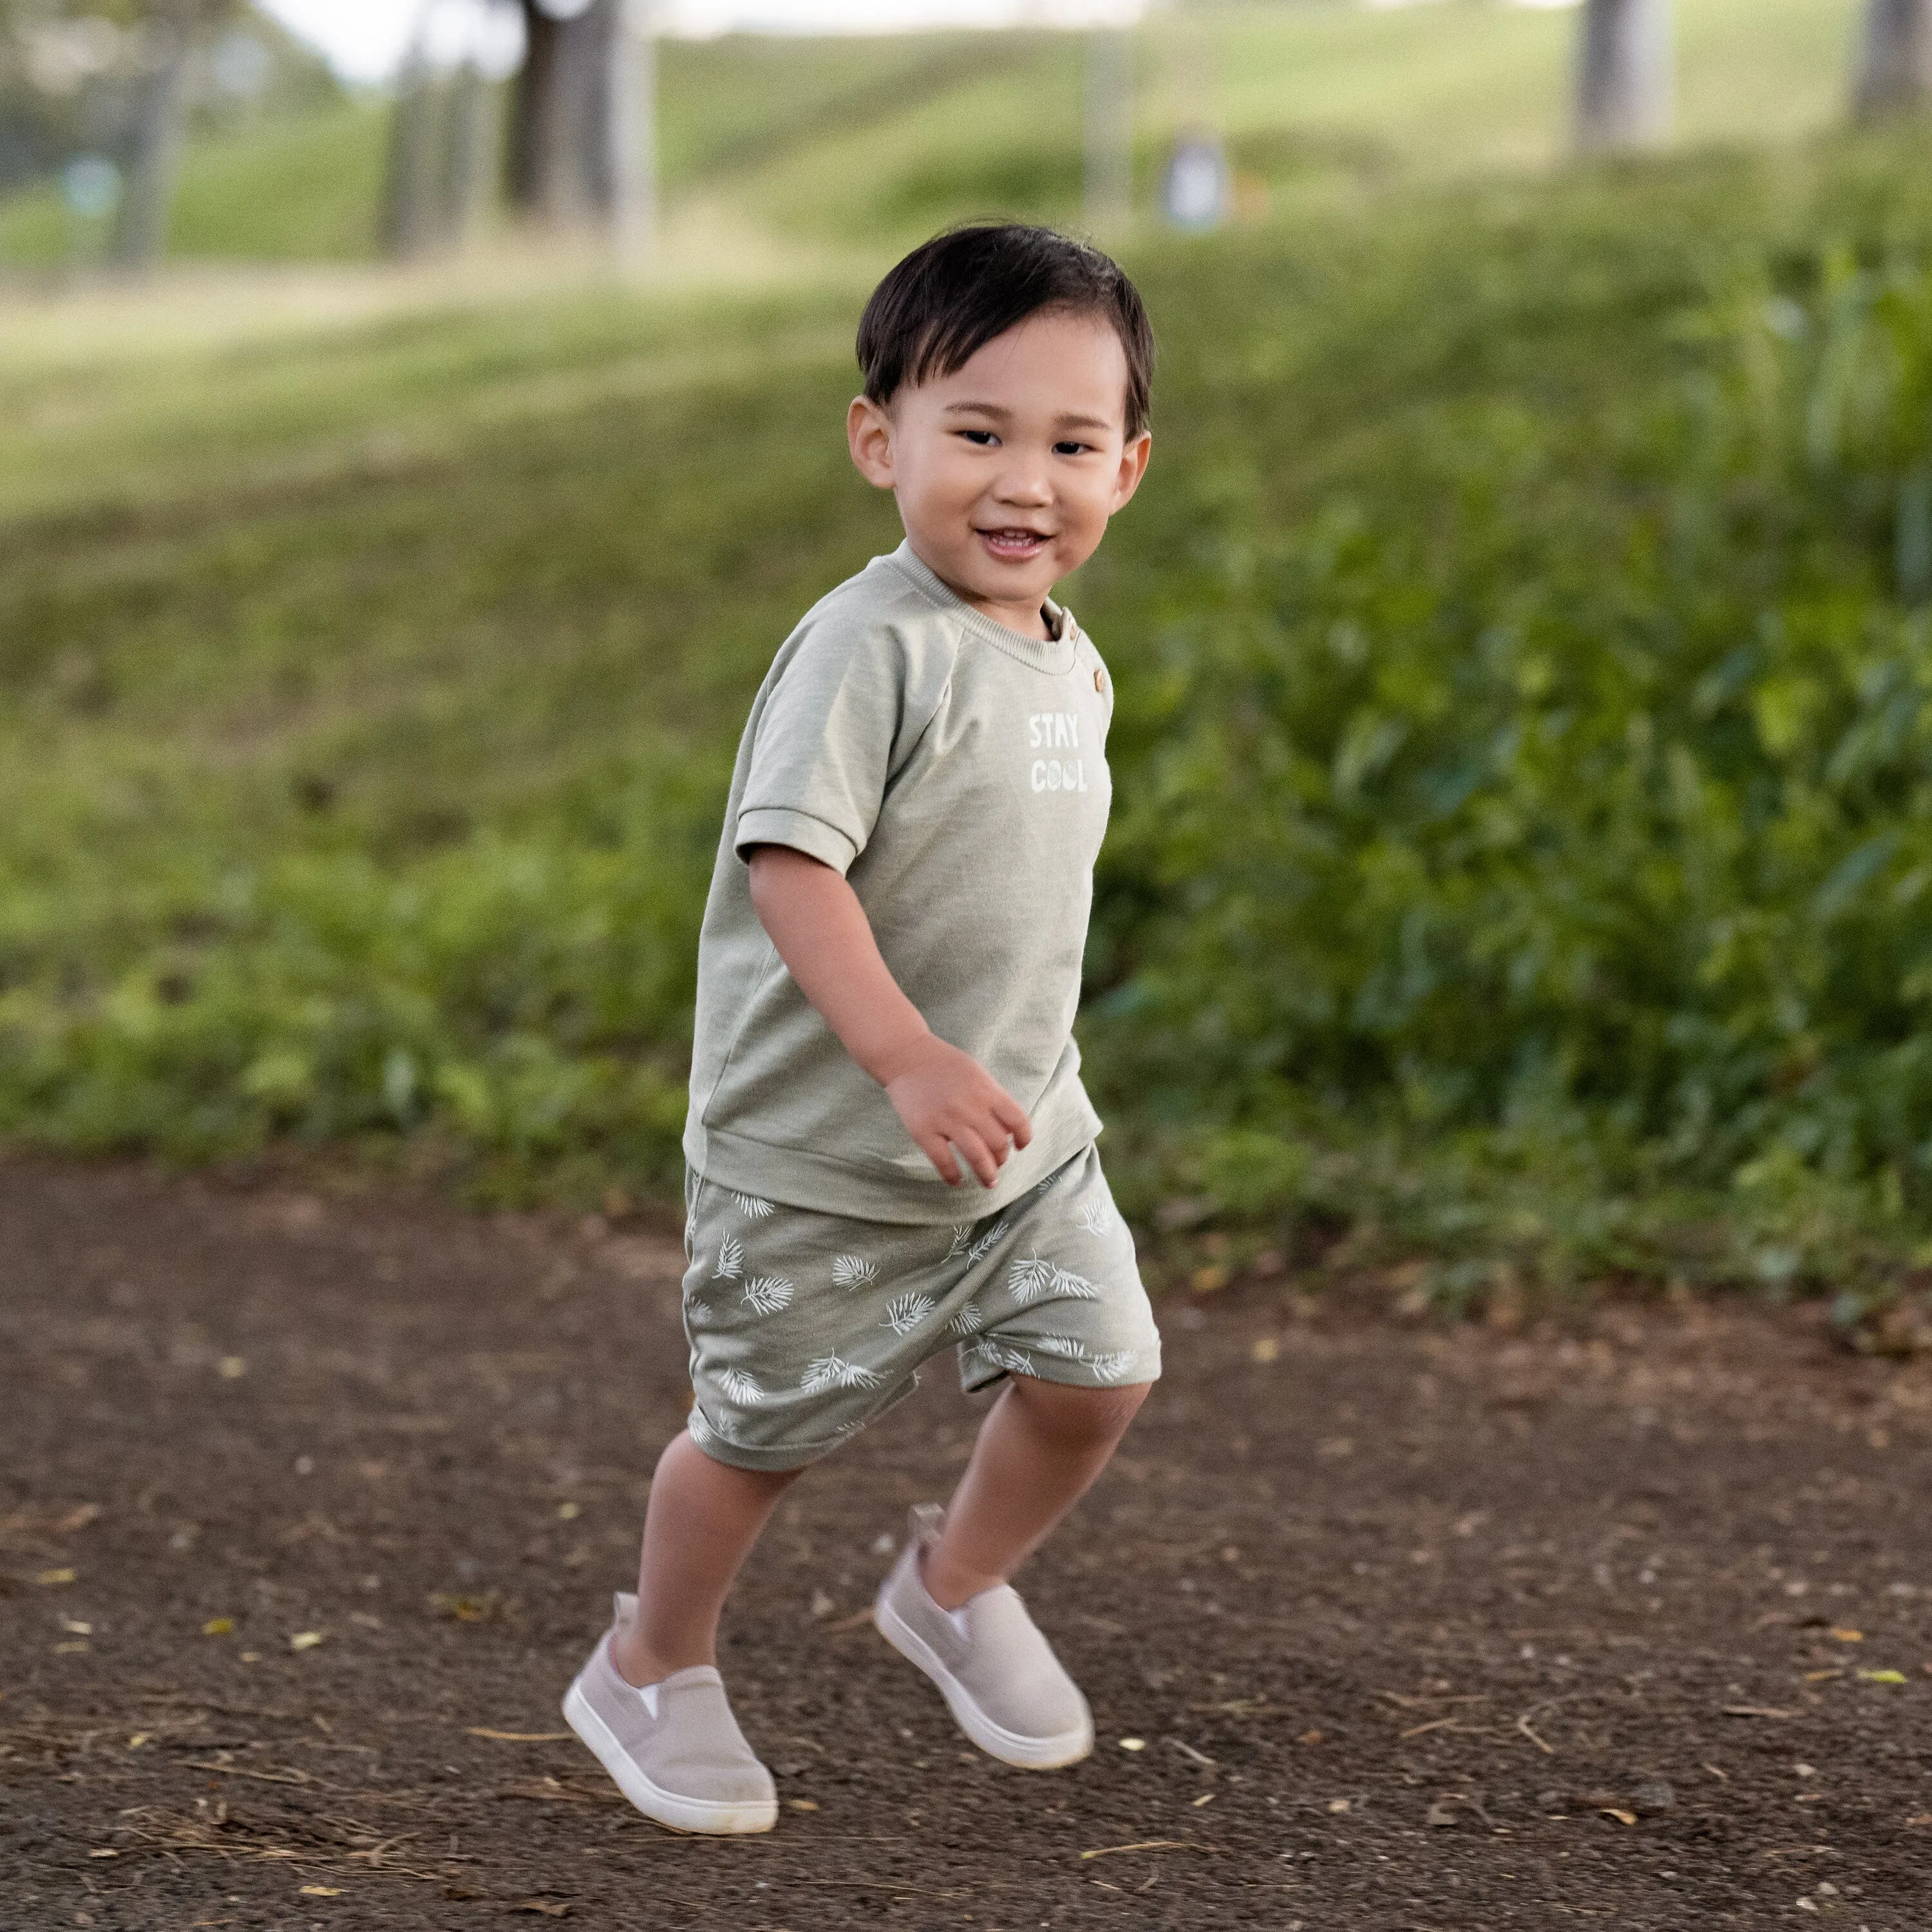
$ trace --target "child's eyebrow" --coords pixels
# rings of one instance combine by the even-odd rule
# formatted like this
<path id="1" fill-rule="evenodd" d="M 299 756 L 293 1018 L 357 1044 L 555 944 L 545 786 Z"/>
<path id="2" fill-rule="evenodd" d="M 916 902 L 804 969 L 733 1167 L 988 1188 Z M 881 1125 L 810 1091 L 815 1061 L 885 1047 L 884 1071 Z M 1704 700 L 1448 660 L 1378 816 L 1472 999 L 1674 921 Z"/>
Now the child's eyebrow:
<path id="1" fill-rule="evenodd" d="M 1011 419 L 1012 412 L 1001 406 L 987 401 L 968 400 L 945 404 L 941 413 L 946 415 L 967 414 L 982 416 L 1003 422 Z M 1108 418 L 1082 414 L 1066 413 L 1054 418 L 1057 428 L 1106 430 L 1113 426 Z"/>

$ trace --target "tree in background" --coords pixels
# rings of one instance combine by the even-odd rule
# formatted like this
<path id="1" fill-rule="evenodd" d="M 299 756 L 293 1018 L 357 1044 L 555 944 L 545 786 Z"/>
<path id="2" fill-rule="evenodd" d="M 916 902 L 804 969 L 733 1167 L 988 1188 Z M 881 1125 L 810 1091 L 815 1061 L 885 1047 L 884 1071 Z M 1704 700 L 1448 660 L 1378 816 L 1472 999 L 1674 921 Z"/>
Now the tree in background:
<path id="1" fill-rule="evenodd" d="M 1870 119 L 1902 111 L 1920 110 L 1932 102 L 1932 0 L 1868 0 L 1862 56 L 1856 88 L 1856 106 L 1861 118 Z"/>
<path id="2" fill-rule="evenodd" d="M 518 0 L 524 20 L 527 51 L 516 82 L 510 121 L 509 188 L 512 204 L 530 220 L 553 229 L 598 226 L 632 245 L 648 241 L 654 196 L 651 49 L 633 0 Z"/>
<path id="3" fill-rule="evenodd" d="M 400 70 L 391 130 L 382 221 L 385 251 L 396 259 L 410 260 L 462 244 L 472 238 L 496 196 L 499 164 L 500 96 L 483 70 L 473 44 L 440 67 L 432 55 L 427 11 Z"/>
<path id="4" fill-rule="evenodd" d="M 109 256 L 125 268 L 152 267 L 164 249 L 179 152 L 188 126 L 224 126 L 240 112 L 308 110 L 339 98 L 339 88 L 323 62 L 244 0 L 0 0 L 0 190 L 78 162 L 119 184 Z"/>
<path id="5" fill-rule="evenodd" d="M 423 39 L 419 34 L 410 48 L 398 76 L 395 104 L 391 120 L 382 218 L 382 241 L 385 251 L 397 259 L 410 260 L 430 252 L 439 238 L 439 214 L 435 194 L 440 101 Z"/>
<path id="6" fill-rule="evenodd" d="M 1131 218 L 1132 210 L 1132 148 L 1135 113 L 1135 47 L 1131 29 L 1104 25 L 1089 28 L 1086 38 L 1083 170 L 1083 207 L 1087 226 L 1097 233 L 1116 230 Z"/>
<path id="7" fill-rule="evenodd" d="M 188 115 L 190 63 L 197 43 L 212 28 L 230 22 L 242 10 L 239 0 L 147 0 L 136 20 L 139 73 L 124 192 L 110 252 L 112 259 L 122 268 L 140 272 L 152 268 L 163 254 Z"/>
<path id="8" fill-rule="evenodd" d="M 1586 0 L 1579 52 L 1576 108 L 1576 142 L 1585 152 L 1607 152 L 1647 145 L 1662 137 L 1669 124 L 1671 86 L 1671 27 L 1669 0 Z"/>

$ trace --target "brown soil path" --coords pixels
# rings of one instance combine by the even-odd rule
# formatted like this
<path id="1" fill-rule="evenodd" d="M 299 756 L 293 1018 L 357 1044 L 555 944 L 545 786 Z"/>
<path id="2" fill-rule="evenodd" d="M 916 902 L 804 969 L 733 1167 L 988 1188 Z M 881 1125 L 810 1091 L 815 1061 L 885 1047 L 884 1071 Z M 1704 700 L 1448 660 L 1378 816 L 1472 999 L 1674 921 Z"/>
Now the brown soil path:
<path id="1" fill-rule="evenodd" d="M 584 1926 L 800 1932 L 862 1925 L 1327 1928 L 1759 1928 L 1785 1923 L 1920 1932 L 1932 1919 L 1932 1364 L 1888 1365 L 1837 1352 L 1808 1314 L 1606 1310 L 1567 1336 L 1447 1333 L 1346 1311 L 1307 1312 L 1280 1284 L 1166 1306 L 1171 1372 L 1102 1489 L 1024 1580 L 1030 1600 L 1093 1697 L 1101 1746 L 1070 1773 L 1012 1772 L 966 1748 L 932 1692 L 862 1622 L 907 1503 L 944 1492 L 975 1418 L 945 1375 L 794 1493 L 743 1585 L 724 1664 L 746 1730 L 778 1770 L 786 1810 L 771 1838 L 730 1844 L 675 1838 L 632 1814 L 560 1724 L 556 1699 L 628 1571 L 650 1461 L 682 1413 L 676 1244 L 661 1235 L 531 1220 L 480 1220 L 400 1196 L 326 1196 L 14 1161 L 0 1164 L 0 1917 L 4 1927 L 465 1928 L 566 1917 Z"/>

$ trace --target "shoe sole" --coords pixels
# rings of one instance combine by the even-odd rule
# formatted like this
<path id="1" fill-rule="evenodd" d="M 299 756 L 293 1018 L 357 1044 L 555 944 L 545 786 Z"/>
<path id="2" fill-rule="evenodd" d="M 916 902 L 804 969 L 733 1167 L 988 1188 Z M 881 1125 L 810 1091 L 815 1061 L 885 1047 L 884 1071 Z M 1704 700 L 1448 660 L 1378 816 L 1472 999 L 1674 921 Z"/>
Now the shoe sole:
<path id="1" fill-rule="evenodd" d="M 762 1833 L 774 1828 L 778 1815 L 776 1798 L 757 1804 L 692 1798 L 666 1792 L 650 1780 L 589 1702 L 578 1684 L 574 1682 L 562 1702 L 562 1713 L 572 1730 L 600 1762 L 634 1807 L 657 1824 L 681 1832 L 719 1835 Z"/>
<path id="2" fill-rule="evenodd" d="M 1021 1768 L 1043 1770 L 1061 1768 L 1085 1759 L 1093 1750 L 1094 1735 L 1090 1721 L 1076 1731 L 1049 1738 L 1029 1737 L 1008 1731 L 987 1716 L 937 1654 L 892 1607 L 882 1593 L 874 1604 L 874 1620 L 882 1636 L 909 1661 L 922 1671 L 939 1688 L 957 1724 L 975 1744 L 998 1760 Z"/>

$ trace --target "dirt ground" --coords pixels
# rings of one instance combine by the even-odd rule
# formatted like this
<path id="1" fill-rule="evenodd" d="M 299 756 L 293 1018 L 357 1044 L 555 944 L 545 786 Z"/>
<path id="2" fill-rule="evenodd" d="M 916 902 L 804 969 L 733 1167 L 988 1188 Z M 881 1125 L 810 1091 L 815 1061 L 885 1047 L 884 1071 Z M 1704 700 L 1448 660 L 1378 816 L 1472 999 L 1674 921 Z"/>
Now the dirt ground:
<path id="1" fill-rule="evenodd" d="M 868 1628 L 865 1607 L 910 1502 L 944 1493 L 976 1419 L 942 1362 L 920 1394 L 794 1491 L 740 1588 L 723 1663 L 745 1730 L 779 1775 L 781 1827 L 754 1840 L 680 1839 L 638 1818 L 560 1724 L 557 1699 L 628 1577 L 650 1464 L 683 1410 L 676 1243 L 661 1233 L 538 1218 L 477 1219 L 404 1195 L 314 1192 L 10 1160 L 0 1176 L 0 1925 L 38 1928 L 455 1928 L 560 1918 L 597 1927 L 804 1932 L 868 1924 L 1327 1928 L 1842 1927 L 1919 1932 L 1932 1922 L 1932 1365 L 1861 1360 L 1834 1347 L 1813 1312 L 1604 1307 L 1560 1333 L 1447 1330 L 1267 1283 L 1163 1302 L 1169 1372 L 1102 1486 L 1021 1581 L 1095 1706 L 1099 1748 L 1069 1772 L 1012 1772 L 967 1748 L 933 1691 Z"/>

